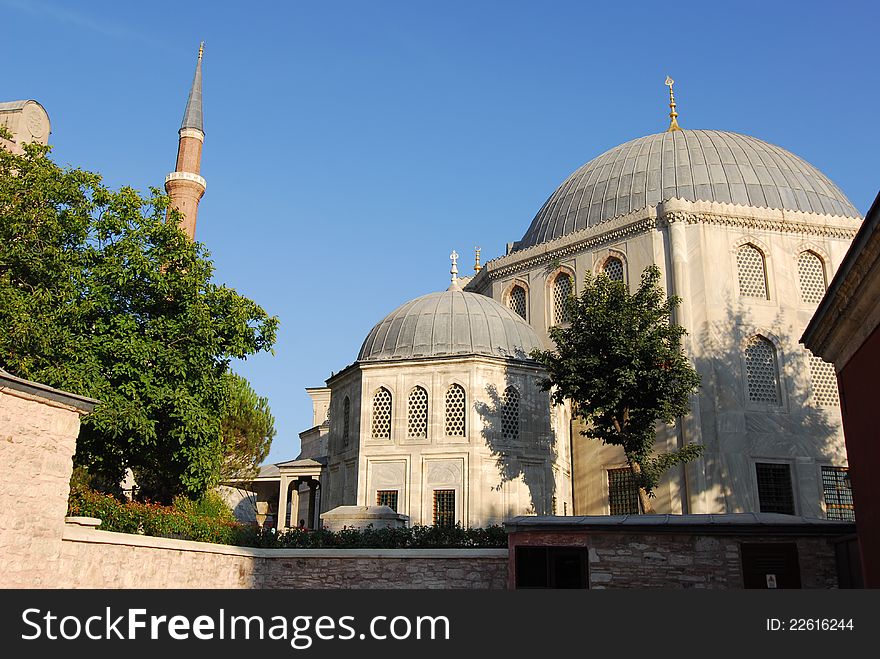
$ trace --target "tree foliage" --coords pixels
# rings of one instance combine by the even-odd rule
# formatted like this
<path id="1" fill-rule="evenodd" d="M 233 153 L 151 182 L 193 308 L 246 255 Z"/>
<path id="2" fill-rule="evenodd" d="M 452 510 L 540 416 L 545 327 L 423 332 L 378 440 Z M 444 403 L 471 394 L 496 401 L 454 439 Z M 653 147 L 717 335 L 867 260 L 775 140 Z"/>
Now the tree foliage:
<path id="1" fill-rule="evenodd" d="M 573 415 L 585 421 L 585 437 L 622 447 L 640 490 L 640 498 L 644 512 L 652 512 L 649 498 L 664 472 L 675 465 L 693 460 L 700 455 L 702 446 L 688 444 L 675 451 L 657 454 L 654 450 L 657 422 L 671 424 L 690 411 L 689 396 L 697 390 L 701 378 L 682 351 L 683 328 L 672 323 L 672 313 L 680 301 L 675 297 L 667 297 L 659 285 L 660 270 L 653 264 L 643 272 L 638 290 L 631 294 L 624 282 L 612 280 L 602 273 L 594 279 L 588 273 L 582 294 L 569 300 L 570 324 L 551 328 L 550 335 L 556 347 L 553 351 L 533 351 L 532 356 L 547 368 L 549 377 L 542 382 L 543 390 L 550 390 L 554 403 L 571 400 Z"/>
<path id="2" fill-rule="evenodd" d="M 225 376 L 231 360 L 272 349 L 278 322 L 254 302 L 212 281 L 213 266 L 205 247 L 188 239 L 175 222 L 164 222 L 169 199 L 153 188 L 145 198 L 129 187 L 114 192 L 102 184 L 99 174 L 57 166 L 48 156 L 48 148 L 27 144 L 23 156 L 0 151 L 0 367 L 18 375 L 102 401 L 83 422 L 74 460 L 107 483 L 119 483 L 127 467 L 133 469 L 142 493 L 163 502 L 182 492 L 195 498 L 218 481 L 223 458 L 221 424 L 228 388 Z"/>
<path id="3" fill-rule="evenodd" d="M 274 418 L 270 411 L 268 399 L 257 395 L 246 379 L 232 372 L 225 375 L 227 390 L 226 403 L 221 425 L 224 459 L 221 468 L 221 481 L 252 479 L 258 473 L 260 463 L 268 456 L 272 440 L 276 433 Z"/>

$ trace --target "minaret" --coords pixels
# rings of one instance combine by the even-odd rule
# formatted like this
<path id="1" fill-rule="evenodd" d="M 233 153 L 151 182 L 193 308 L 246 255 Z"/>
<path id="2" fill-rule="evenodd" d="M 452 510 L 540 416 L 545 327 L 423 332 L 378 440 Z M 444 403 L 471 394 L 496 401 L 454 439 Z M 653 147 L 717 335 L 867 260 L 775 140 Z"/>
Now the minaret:
<path id="1" fill-rule="evenodd" d="M 171 206 L 182 214 L 181 227 L 190 238 L 194 238 L 199 201 L 205 192 L 206 180 L 199 175 L 202 147 L 205 135 L 203 124 L 202 99 L 202 76 L 201 69 L 204 47 L 203 41 L 199 48 L 197 64 L 182 123 L 179 132 L 179 145 L 175 170 L 167 175 L 165 181 L 165 190 L 171 198 Z"/>

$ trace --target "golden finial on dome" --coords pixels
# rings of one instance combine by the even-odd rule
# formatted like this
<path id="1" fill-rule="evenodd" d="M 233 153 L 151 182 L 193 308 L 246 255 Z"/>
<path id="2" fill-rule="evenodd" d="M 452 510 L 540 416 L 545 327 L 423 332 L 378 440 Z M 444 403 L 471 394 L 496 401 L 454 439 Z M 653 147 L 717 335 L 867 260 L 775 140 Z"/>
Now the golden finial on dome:
<path id="1" fill-rule="evenodd" d="M 481 247 L 475 247 L 475 257 L 474 272 L 479 273 L 482 268 L 480 260 Z"/>
<path id="2" fill-rule="evenodd" d="M 673 88 L 674 81 L 671 77 L 667 75 L 665 85 L 669 87 L 670 103 L 669 108 L 670 106 L 670 125 L 666 132 L 682 131 L 682 130 L 677 121 L 676 103 L 675 102 Z"/>

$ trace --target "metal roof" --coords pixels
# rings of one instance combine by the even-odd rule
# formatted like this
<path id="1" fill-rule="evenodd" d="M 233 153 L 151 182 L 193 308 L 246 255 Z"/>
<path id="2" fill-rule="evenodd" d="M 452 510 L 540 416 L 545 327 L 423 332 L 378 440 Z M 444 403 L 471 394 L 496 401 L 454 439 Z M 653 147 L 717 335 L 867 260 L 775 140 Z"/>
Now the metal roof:
<path id="1" fill-rule="evenodd" d="M 204 133 L 202 102 L 202 72 L 201 68 L 202 60 L 202 54 L 200 49 L 199 56 L 184 115 L 181 125 L 181 130 L 188 128 L 200 130 Z"/>
<path id="2" fill-rule="evenodd" d="M 523 238 L 515 246 L 516 250 L 527 248 L 673 198 L 695 201 L 709 201 L 859 218 L 860 214 L 835 184 L 812 165 L 787 150 L 752 137 L 730 132 L 706 130 L 681 130 L 642 137 L 613 148 L 576 170 L 548 199 L 533 220 Z"/>
<path id="3" fill-rule="evenodd" d="M 487 296 L 458 290 L 447 290 L 426 295 L 403 304 L 374 326 L 361 347 L 358 360 L 367 362 L 404 359 L 475 354 L 496 357 L 527 359 L 530 350 L 541 347 L 540 341 L 532 328 L 518 315 Z"/>

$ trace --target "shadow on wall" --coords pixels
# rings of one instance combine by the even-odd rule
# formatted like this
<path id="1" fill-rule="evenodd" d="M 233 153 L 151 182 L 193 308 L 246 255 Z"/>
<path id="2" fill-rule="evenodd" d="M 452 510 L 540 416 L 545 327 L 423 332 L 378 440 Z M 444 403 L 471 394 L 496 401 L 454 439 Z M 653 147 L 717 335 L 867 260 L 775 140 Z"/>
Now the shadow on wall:
<path id="1" fill-rule="evenodd" d="M 552 508 L 556 484 L 552 466 L 557 460 L 556 438 L 551 423 L 549 395 L 539 390 L 539 378 L 528 375 L 516 380 L 506 371 L 504 391 L 499 391 L 495 385 L 487 385 L 486 390 L 489 402 L 476 402 L 475 407 L 483 422 L 482 436 L 495 459 L 499 480 L 493 489 L 501 492 L 507 484 L 521 479 L 528 493 L 530 503 L 528 510 L 511 511 L 514 501 L 503 511 L 502 517 L 521 514 L 554 515 Z M 525 391 L 523 387 L 534 387 L 534 391 Z"/>
<path id="2" fill-rule="evenodd" d="M 696 354 L 695 366 L 702 378 L 702 393 L 710 402 L 700 408 L 704 439 L 717 434 L 717 441 L 707 445 L 701 459 L 705 465 L 708 491 L 702 493 L 713 508 L 730 512 L 761 511 L 754 486 L 742 485 L 733 490 L 730 483 L 755 483 L 755 462 L 780 462 L 789 464 L 795 502 L 795 514 L 818 518 L 823 517 L 821 465 L 842 466 L 847 462 L 840 421 L 837 385 L 832 366 L 815 364 L 811 373 L 810 352 L 798 343 L 802 328 L 789 326 L 778 312 L 770 324 L 757 322 L 748 310 L 735 310 L 728 300 L 724 320 L 707 323 L 691 340 Z M 752 376 L 747 375 L 746 352 L 751 345 Z"/>

